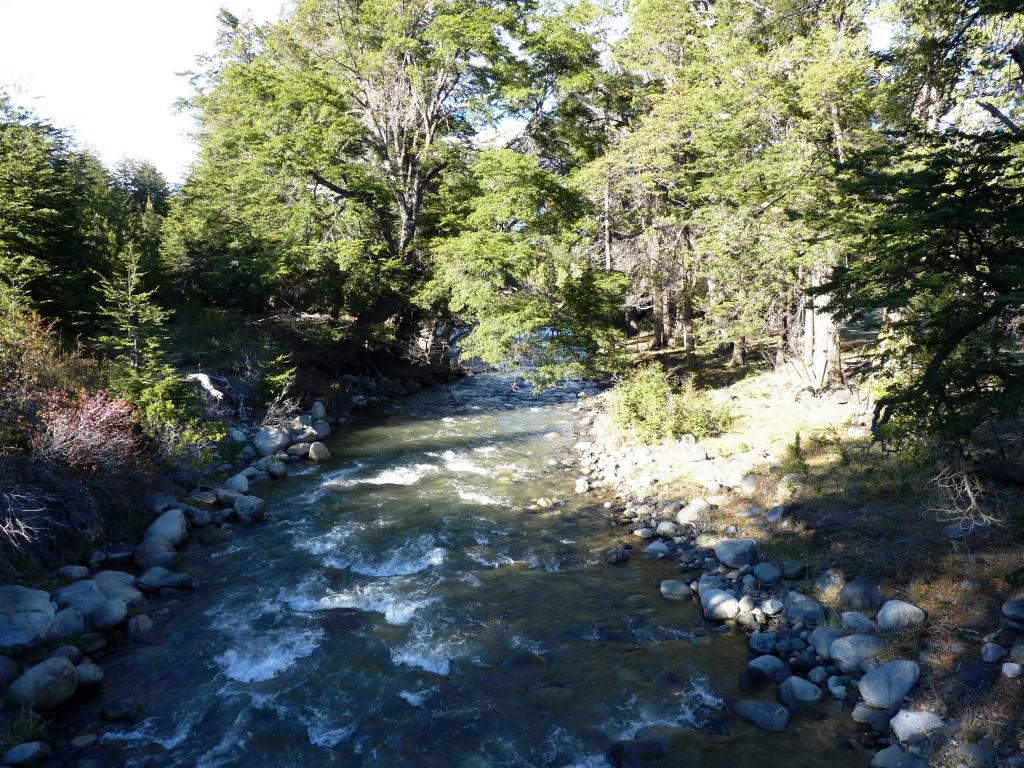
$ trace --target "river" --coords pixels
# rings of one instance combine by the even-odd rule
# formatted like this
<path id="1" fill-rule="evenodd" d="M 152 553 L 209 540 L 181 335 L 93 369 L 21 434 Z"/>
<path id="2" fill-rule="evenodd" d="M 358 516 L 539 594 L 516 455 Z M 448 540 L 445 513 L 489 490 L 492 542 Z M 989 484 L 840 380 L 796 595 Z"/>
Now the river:
<path id="1" fill-rule="evenodd" d="M 267 499 L 271 521 L 251 528 L 236 528 L 225 546 L 186 546 L 180 568 L 195 576 L 195 590 L 156 603 L 152 636 L 112 651 L 101 661 L 106 674 L 103 701 L 125 697 L 142 703 L 144 719 L 130 726 L 112 726 L 103 735 L 114 766 L 460 766 L 605 766 L 609 744 L 653 725 L 670 745 L 651 766 L 865 766 L 869 759 L 842 739 L 850 724 L 834 714 L 797 718 L 785 734 L 763 734 L 730 716 L 727 702 L 738 696 L 737 678 L 748 656 L 743 635 L 706 624 L 693 604 L 663 601 L 657 584 L 675 573 L 672 562 L 645 559 L 639 542 L 627 566 L 607 566 L 596 549 L 621 540 L 595 499 L 573 496 L 574 472 L 560 462 L 573 458 L 576 390 L 559 390 L 536 396 L 507 377 L 489 374 L 439 387 L 382 408 L 337 431 L 327 440 L 334 459 L 322 465 L 294 465 L 290 478 L 255 489 Z M 541 496 L 565 501 L 551 510 L 529 511 L 526 507 Z"/>

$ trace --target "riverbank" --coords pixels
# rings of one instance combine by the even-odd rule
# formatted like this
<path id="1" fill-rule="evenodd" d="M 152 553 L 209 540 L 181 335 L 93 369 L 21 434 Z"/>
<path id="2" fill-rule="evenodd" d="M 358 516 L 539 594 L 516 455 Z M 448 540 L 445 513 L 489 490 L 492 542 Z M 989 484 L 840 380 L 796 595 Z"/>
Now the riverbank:
<path id="1" fill-rule="evenodd" d="M 1021 765 L 1022 699 L 1021 664 L 1024 660 L 1024 605 L 1012 580 L 1023 550 L 1012 538 L 1012 525 L 971 531 L 965 523 L 936 516 L 925 472 L 894 456 L 882 456 L 868 439 L 869 403 L 855 389 L 817 396 L 799 381 L 775 372 L 757 374 L 713 391 L 714 398 L 733 407 L 736 422 L 726 435 L 697 443 L 690 437 L 669 445 L 641 446 L 611 423 L 607 395 L 581 403 L 577 492 L 609 498 L 609 522 L 624 531 L 623 542 L 606 554 L 612 564 L 637 555 L 664 560 L 667 569 L 660 593 L 667 600 L 695 600 L 708 621 L 733 625 L 748 632 L 751 658 L 740 685 L 761 693 L 733 702 L 734 712 L 768 730 L 784 729 L 791 719 L 812 716 L 831 698 L 860 726 L 860 744 L 877 751 L 871 766 Z"/>

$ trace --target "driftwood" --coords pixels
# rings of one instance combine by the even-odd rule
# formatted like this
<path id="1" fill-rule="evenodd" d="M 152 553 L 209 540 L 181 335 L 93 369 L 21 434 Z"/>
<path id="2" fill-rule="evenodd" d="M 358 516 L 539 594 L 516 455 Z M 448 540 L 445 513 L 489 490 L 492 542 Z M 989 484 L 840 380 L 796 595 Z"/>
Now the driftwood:
<path id="1" fill-rule="evenodd" d="M 235 405 L 239 420 L 243 422 L 247 421 L 250 415 L 250 411 L 243 396 L 236 390 L 227 377 L 219 375 L 213 375 L 202 373 L 192 373 L 185 376 L 186 380 L 198 382 L 201 388 L 212 398 L 219 403 L 226 397 Z"/>

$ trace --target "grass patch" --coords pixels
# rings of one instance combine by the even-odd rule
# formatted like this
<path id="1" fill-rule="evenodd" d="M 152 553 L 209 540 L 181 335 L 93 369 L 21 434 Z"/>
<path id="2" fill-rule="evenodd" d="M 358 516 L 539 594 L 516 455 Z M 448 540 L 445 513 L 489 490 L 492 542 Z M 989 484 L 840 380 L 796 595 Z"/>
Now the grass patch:
<path id="1" fill-rule="evenodd" d="M 23 743 L 43 740 L 46 734 L 47 727 L 49 722 L 29 708 L 23 708 L 10 720 L 0 721 L 0 748 L 5 751 L 12 747 Z"/>

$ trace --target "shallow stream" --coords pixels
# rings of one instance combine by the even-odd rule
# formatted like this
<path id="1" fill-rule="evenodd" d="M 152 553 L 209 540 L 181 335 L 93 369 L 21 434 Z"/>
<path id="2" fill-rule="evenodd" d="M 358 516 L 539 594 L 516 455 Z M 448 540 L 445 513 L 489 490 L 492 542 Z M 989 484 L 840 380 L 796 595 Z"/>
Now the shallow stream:
<path id="1" fill-rule="evenodd" d="M 142 703 L 146 718 L 133 726 L 114 726 L 103 738 L 124 744 L 115 764 L 129 766 L 481 766 L 605 766 L 609 744 L 656 725 L 671 745 L 655 766 L 866 766 L 869 758 L 842 742 L 849 725 L 838 715 L 797 718 L 785 734 L 764 734 L 730 717 L 727 702 L 740 695 L 735 682 L 748 657 L 744 636 L 705 624 L 693 604 L 663 601 L 657 583 L 674 575 L 672 563 L 645 559 L 639 545 L 627 566 L 606 566 L 595 549 L 621 540 L 595 501 L 573 496 L 574 472 L 549 460 L 572 458 L 575 389 L 535 396 L 500 375 L 486 375 L 423 392 L 342 428 L 327 440 L 334 459 L 323 465 L 294 465 L 292 477 L 255 490 L 267 499 L 270 522 L 236 530 L 225 546 L 188 545 L 181 566 L 197 579 L 194 591 L 159 603 L 152 637 L 107 654 L 103 701 L 124 697 Z M 554 509 L 537 512 L 524 509 L 540 496 L 566 500 Z"/>

